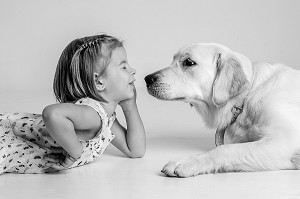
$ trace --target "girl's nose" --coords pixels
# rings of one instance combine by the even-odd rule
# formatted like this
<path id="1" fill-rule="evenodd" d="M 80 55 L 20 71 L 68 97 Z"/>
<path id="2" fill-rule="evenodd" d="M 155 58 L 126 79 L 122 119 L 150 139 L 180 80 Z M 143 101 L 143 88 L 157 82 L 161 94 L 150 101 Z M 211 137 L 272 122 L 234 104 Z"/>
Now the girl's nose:
<path id="1" fill-rule="evenodd" d="M 135 75 L 136 74 L 136 70 L 134 68 L 130 67 L 130 73 L 131 75 Z"/>

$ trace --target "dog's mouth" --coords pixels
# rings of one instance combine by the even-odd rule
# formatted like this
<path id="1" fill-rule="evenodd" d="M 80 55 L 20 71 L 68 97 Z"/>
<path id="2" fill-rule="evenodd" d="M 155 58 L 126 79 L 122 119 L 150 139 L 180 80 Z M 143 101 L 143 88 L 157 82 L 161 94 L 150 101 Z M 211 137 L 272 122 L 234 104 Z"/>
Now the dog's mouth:
<path id="1" fill-rule="evenodd" d="M 168 84 L 162 83 L 156 83 L 149 85 L 147 83 L 147 89 L 149 94 L 157 98 L 157 99 L 164 100 L 172 100 L 181 101 L 185 99 L 184 97 L 174 97 L 170 96 L 168 91 L 170 90 L 170 86 Z"/>
<path id="2" fill-rule="evenodd" d="M 166 100 L 166 92 L 167 88 L 165 86 L 167 85 L 163 84 L 155 83 L 154 84 L 148 85 L 147 86 L 148 93 L 153 96 L 157 98 L 162 100 Z"/>

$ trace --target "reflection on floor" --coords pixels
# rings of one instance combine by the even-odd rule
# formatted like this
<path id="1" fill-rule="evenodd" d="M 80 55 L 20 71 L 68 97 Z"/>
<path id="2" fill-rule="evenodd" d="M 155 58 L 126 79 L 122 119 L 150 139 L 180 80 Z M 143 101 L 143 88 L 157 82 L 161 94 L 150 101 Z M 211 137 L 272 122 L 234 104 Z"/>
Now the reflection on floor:
<path id="1" fill-rule="evenodd" d="M 300 198 L 300 171 L 285 171 L 265 172 L 243 173 L 228 173 L 203 175 L 190 178 L 173 178 L 165 177 L 160 171 L 164 164 L 170 159 L 194 154 L 204 152 L 213 148 L 213 136 L 209 136 L 198 139 L 148 139 L 147 144 L 147 152 L 143 159 L 129 159 L 111 145 L 109 147 L 102 156 L 93 163 L 82 167 L 53 174 L 33 174 L 29 175 L 17 174 L 5 174 L 0 177 L 0 187 L 1 193 L 0 198 L 7 199 L 27 198 L 34 199 L 46 199 L 59 198 L 68 199 L 97 198 L 116 199 L 120 198 L 129 199 L 157 199 L 170 198 L 174 199 L 205 198 L 240 198 L 256 198 L 282 198 L 286 199 L 291 198 Z"/>

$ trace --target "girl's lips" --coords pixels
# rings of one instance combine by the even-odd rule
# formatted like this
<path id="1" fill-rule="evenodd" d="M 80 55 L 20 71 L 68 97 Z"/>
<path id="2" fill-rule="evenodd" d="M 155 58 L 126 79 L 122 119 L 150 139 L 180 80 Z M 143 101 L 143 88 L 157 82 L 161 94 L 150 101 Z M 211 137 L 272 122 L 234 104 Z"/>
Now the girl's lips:
<path id="1" fill-rule="evenodd" d="M 133 85 L 135 81 L 136 80 L 134 80 L 129 83 L 129 84 Z"/>

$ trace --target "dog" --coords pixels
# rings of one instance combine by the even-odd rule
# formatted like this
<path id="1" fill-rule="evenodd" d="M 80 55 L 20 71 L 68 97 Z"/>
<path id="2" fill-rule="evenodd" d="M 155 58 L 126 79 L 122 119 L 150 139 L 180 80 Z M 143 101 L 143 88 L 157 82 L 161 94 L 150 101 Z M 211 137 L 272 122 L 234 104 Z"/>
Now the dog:
<path id="1" fill-rule="evenodd" d="M 168 162 L 161 171 L 166 175 L 172 177 L 189 177 L 203 174 L 223 172 L 286 170 L 300 169 L 300 71 L 281 64 L 276 64 L 252 62 L 244 55 L 233 51 L 224 45 L 211 43 L 199 43 L 185 46 L 176 53 L 170 66 L 146 76 L 145 80 L 149 94 L 161 100 L 174 100 L 187 102 L 201 115 L 206 126 L 217 129 L 215 137 L 217 147 L 205 153 Z M 231 144 L 224 144 L 224 133 L 229 140 Z"/>

